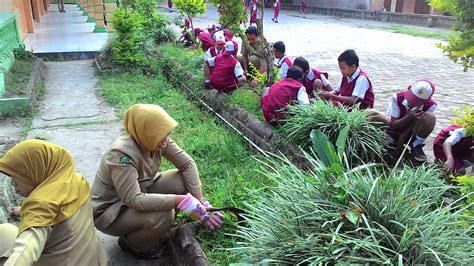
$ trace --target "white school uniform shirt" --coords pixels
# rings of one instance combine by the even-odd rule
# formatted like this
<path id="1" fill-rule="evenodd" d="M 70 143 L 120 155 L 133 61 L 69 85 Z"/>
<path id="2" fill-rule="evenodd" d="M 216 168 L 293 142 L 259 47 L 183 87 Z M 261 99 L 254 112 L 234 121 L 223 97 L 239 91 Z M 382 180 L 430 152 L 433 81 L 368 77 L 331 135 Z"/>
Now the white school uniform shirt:
<path id="1" fill-rule="evenodd" d="M 236 78 L 238 78 L 244 75 L 244 71 L 240 63 L 241 62 L 237 62 L 235 66 L 234 67 L 234 74 Z M 211 67 L 215 66 L 215 57 L 213 57 L 207 60 L 207 61 L 210 67 L 211 65 Z"/>
<path id="2" fill-rule="evenodd" d="M 297 101 L 299 105 L 303 105 L 308 104 L 310 103 L 308 93 L 307 95 L 306 89 L 303 85 L 298 91 L 297 96 Z"/>
<path id="3" fill-rule="evenodd" d="M 206 51 L 204 55 L 204 59 L 207 60 L 213 57 L 211 53 L 211 49 L 215 49 L 217 55 L 222 54 L 222 53 L 224 49 L 220 52 L 218 51 L 216 47 L 212 47 L 210 48 Z"/>
<path id="4" fill-rule="evenodd" d="M 328 79 L 327 79 L 325 75 L 321 75 L 320 79 L 322 82 L 324 87 L 331 84 L 330 83 Z M 310 69 L 308 75 L 307 74 L 307 79 L 311 81 L 314 81 L 316 78 L 313 71 L 311 70 L 313 69 Z"/>
<path id="5" fill-rule="evenodd" d="M 462 138 L 466 137 L 466 130 L 463 128 L 458 128 L 452 131 L 449 131 L 449 135 L 450 135 L 446 140 L 449 144 L 454 145 L 460 142 Z"/>
<path id="6" fill-rule="evenodd" d="M 281 79 L 285 78 L 287 77 L 287 73 L 289 68 L 289 66 L 284 60 L 289 57 L 285 55 L 277 61 L 277 67 L 280 68 L 280 72 L 279 74 Z"/>
<path id="7" fill-rule="evenodd" d="M 386 116 L 387 115 L 394 118 L 400 118 L 400 115 L 401 111 L 397 103 L 397 96 L 395 93 L 392 97 L 386 112 Z M 405 98 L 402 102 L 402 105 L 405 106 L 406 110 L 409 111 L 421 110 L 423 109 L 423 105 L 419 107 L 414 107 L 410 109 L 408 106 L 408 102 Z M 436 109 L 437 105 L 435 104 L 429 108 L 426 112 L 428 112 L 433 113 Z"/>
<path id="8" fill-rule="evenodd" d="M 355 96 L 361 99 L 364 99 L 366 93 L 370 87 L 370 85 L 368 79 L 364 76 L 360 76 L 356 81 L 352 96 Z M 347 77 L 347 81 L 350 82 L 356 78 L 360 73 L 360 68 L 358 67 L 357 69 L 351 77 Z M 341 82 L 335 89 L 336 93 L 340 93 Z"/>

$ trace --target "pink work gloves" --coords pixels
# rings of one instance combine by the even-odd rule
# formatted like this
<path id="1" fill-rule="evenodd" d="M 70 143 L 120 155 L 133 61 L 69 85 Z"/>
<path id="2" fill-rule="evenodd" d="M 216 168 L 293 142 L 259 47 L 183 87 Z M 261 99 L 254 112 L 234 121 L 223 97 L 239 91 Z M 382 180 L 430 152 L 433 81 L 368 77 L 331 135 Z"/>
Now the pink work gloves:
<path id="1" fill-rule="evenodd" d="M 187 193 L 185 198 L 178 204 L 177 208 L 184 212 L 188 216 L 198 219 L 206 225 L 210 230 L 214 230 L 219 229 L 222 225 L 224 217 L 221 212 L 213 212 L 211 213 L 207 212 L 206 208 L 212 208 L 208 201 L 203 200 L 203 204 L 197 199 L 189 193 Z"/>

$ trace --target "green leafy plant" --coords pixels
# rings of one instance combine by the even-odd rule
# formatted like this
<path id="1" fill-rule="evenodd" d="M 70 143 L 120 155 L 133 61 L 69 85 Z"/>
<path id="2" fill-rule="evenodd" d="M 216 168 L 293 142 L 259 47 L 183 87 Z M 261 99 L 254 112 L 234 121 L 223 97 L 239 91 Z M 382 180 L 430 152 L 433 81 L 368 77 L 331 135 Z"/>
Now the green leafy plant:
<path id="1" fill-rule="evenodd" d="M 427 265 L 448 263 L 453 264 L 470 264 L 474 258 L 472 247 L 474 242 L 472 225 L 464 228 L 460 224 L 472 224 L 474 218 L 465 215 L 464 211 L 468 206 L 461 207 L 457 201 L 451 204 L 442 203 L 443 195 L 455 187 L 445 184 L 440 178 L 443 173 L 432 167 L 424 166 L 414 169 L 407 167 L 387 170 L 382 164 L 365 165 L 352 169 L 342 167 L 341 157 L 346 133 L 342 133 L 337 150 L 332 145 L 320 132 L 314 131 L 312 135 L 318 160 L 306 153 L 306 157 L 314 166 L 308 171 L 302 170 L 285 157 L 276 157 L 264 162 L 265 166 L 261 172 L 276 184 L 266 193 L 254 191 L 255 204 L 247 204 L 248 213 L 245 224 L 239 226 L 235 236 L 239 237 L 238 247 L 230 249 L 246 262 L 256 263 L 293 264 L 368 264 Z"/>
<path id="2" fill-rule="evenodd" d="M 203 0 L 174 0 L 173 2 L 182 15 L 186 16 L 190 21 L 191 23 L 191 28 L 194 28 L 193 23 L 193 19 L 196 15 L 201 14 L 205 14 L 206 10 L 206 5 Z"/>
<path id="3" fill-rule="evenodd" d="M 474 108 L 466 105 L 458 109 L 454 110 L 455 114 L 456 114 L 456 118 L 452 119 L 451 122 L 460 126 L 465 129 L 466 129 L 466 135 L 469 136 L 473 136 L 474 134 Z"/>
<path id="4" fill-rule="evenodd" d="M 144 46 L 146 41 L 146 34 L 144 34 L 145 27 L 144 26 L 146 19 L 142 14 L 131 9 L 125 10 L 124 8 L 120 8 L 115 10 L 112 18 L 112 22 L 117 32 L 116 38 L 111 41 L 111 52 L 113 60 L 119 64 L 128 65 L 141 65 L 145 60 Z"/>
<path id="5" fill-rule="evenodd" d="M 24 49 L 26 48 L 22 47 L 20 48 L 15 48 L 13 51 L 16 59 L 28 59 L 33 57 L 33 53 L 30 51 Z"/>
<path id="6" fill-rule="evenodd" d="M 220 21 L 219 19 L 220 24 L 228 28 L 232 33 L 237 34 L 242 34 L 242 31 L 240 27 L 241 23 L 247 21 L 246 12 L 243 5 L 241 0 L 211 0 L 210 2 L 216 6 L 220 7 Z"/>
<path id="7" fill-rule="evenodd" d="M 474 206 L 473 208 L 474 200 L 474 176 L 469 176 L 466 175 L 462 176 L 458 176 L 454 178 L 454 179 L 459 186 L 459 192 L 460 192 L 462 196 L 466 197 L 466 204 L 468 207 L 465 212 L 464 214 L 467 216 L 474 217 Z M 471 224 L 467 222 L 462 226 L 465 227 L 472 226 L 472 222 Z"/>
<path id="8" fill-rule="evenodd" d="M 429 4 L 438 9 L 447 11 L 457 18 L 460 24 L 453 29 L 457 31 L 457 33 L 449 37 L 449 43 L 446 45 L 438 44 L 438 47 L 442 48 L 444 53 L 445 53 L 455 62 L 461 63 L 464 67 L 464 71 L 466 71 L 470 68 L 474 67 L 474 60 L 473 62 L 474 54 L 474 1 L 464 0 L 431 0 Z"/>
<path id="9" fill-rule="evenodd" d="M 316 100 L 313 104 L 300 106 L 301 105 L 290 106 L 286 112 L 287 116 L 279 132 L 289 140 L 302 147 L 307 150 L 311 146 L 311 141 L 309 137 L 312 130 L 318 130 L 325 134 L 332 142 L 336 141 L 340 131 L 348 126 L 347 153 L 349 161 L 358 162 L 367 162 L 381 159 L 385 152 L 387 144 L 387 140 L 383 131 L 377 123 L 368 121 L 367 116 L 367 111 L 355 108 L 351 111 L 344 108 L 337 107 L 330 103 L 320 100 Z"/>

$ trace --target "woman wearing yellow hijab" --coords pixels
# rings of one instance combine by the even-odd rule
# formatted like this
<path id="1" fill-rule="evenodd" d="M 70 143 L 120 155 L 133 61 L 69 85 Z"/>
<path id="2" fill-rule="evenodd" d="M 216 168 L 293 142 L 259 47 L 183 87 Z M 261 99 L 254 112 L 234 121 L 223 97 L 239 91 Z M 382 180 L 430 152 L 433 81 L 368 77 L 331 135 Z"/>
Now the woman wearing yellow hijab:
<path id="1" fill-rule="evenodd" d="M 17 237 L 11 254 L 4 265 L 107 265 L 107 255 L 98 238 L 94 227 L 91 214 L 92 210 L 89 185 L 83 177 L 74 171 L 74 163 L 70 154 L 62 147 L 39 140 L 27 140 L 18 144 L 8 151 L 0 160 L 0 171 L 10 177 L 16 193 L 26 198 L 22 203 L 20 210 L 20 224 Z"/>
<path id="2" fill-rule="evenodd" d="M 198 212 L 195 217 L 200 218 L 211 229 L 216 229 L 220 227 L 223 217 L 220 213 L 209 215 L 204 209 L 210 205 L 203 198 L 198 171 L 194 160 L 173 141 L 169 136 L 172 131 L 178 124 L 165 110 L 156 105 L 136 104 L 126 112 L 124 122 L 125 132 L 115 140 L 103 156 L 92 189 L 92 198 L 94 219 L 96 227 L 104 233 L 115 236 L 119 236 L 119 244 L 122 249 L 141 259 L 150 259 L 158 256 L 157 244 L 171 226 L 174 220 L 174 209 L 179 208 L 185 210 L 183 206 L 191 202 L 195 203 L 194 207 Z M 159 172 L 163 157 L 174 165 L 177 169 Z M 184 212 L 189 215 L 189 210 Z"/>

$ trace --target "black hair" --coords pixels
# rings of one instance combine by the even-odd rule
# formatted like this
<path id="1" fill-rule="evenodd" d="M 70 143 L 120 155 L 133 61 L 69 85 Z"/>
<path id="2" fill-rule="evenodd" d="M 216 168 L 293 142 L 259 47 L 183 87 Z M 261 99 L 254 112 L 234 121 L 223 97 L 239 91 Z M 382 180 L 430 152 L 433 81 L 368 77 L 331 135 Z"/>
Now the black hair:
<path id="1" fill-rule="evenodd" d="M 288 70 L 287 74 L 287 78 L 293 79 L 295 80 L 299 80 L 303 78 L 303 71 L 300 67 L 296 66 L 291 66 Z"/>
<path id="2" fill-rule="evenodd" d="M 356 53 L 355 50 L 351 49 L 347 49 L 349 50 L 345 50 L 338 58 L 338 62 L 344 62 L 349 66 L 356 65 L 354 66 L 359 67 L 359 58 Z"/>
<path id="3" fill-rule="evenodd" d="M 257 27 L 252 25 L 250 26 L 246 29 L 245 34 L 249 34 L 259 36 L 259 31 Z"/>
<path id="4" fill-rule="evenodd" d="M 277 52 L 283 55 L 284 54 L 285 54 L 286 49 L 285 44 L 281 41 L 279 41 L 273 44 L 273 49 Z"/>
<path id="5" fill-rule="evenodd" d="M 298 57 L 294 60 L 293 65 L 300 67 L 303 71 L 304 72 L 309 71 L 310 68 L 309 65 L 308 61 L 304 58 L 302 57 Z"/>

